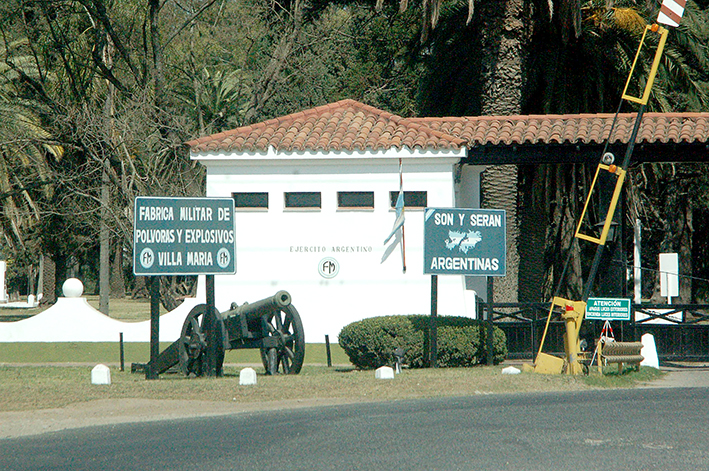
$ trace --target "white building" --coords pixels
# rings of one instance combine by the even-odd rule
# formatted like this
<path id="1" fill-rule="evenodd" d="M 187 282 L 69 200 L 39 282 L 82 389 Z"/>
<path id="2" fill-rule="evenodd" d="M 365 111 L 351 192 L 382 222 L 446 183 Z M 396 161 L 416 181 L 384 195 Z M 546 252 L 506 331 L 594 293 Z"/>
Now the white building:
<path id="1" fill-rule="evenodd" d="M 495 302 L 539 302 L 547 277 L 543 248 L 547 242 L 550 213 L 543 198 L 532 198 L 537 177 L 555 187 L 565 183 L 561 175 L 568 164 L 587 164 L 594 169 L 604 151 L 623 156 L 636 118 L 636 113 L 461 117 L 406 119 L 351 100 L 346 100 L 188 142 L 193 158 L 207 168 L 207 196 L 235 197 L 237 234 L 237 275 L 215 277 L 217 308 L 226 309 L 231 302 L 253 301 L 273 294 L 279 289 L 289 290 L 302 317 L 308 342 L 322 342 L 326 333 L 334 340 L 343 326 L 355 320 L 378 315 L 431 313 L 430 276 L 423 274 L 423 207 L 479 208 L 481 174 L 485 168 L 485 206 L 506 211 L 507 276 L 495 279 Z M 645 113 L 636 140 L 633 162 L 706 162 L 708 113 Z M 439 276 L 438 313 L 452 315 L 474 315 L 474 292 L 486 299 L 486 278 L 480 277 Z M 398 248 L 382 263 L 387 248 L 383 244 L 396 218 L 392 201 L 399 189 L 399 161 L 403 168 L 403 187 L 407 195 L 405 234 L 406 273 L 402 272 L 402 259 Z M 545 164 L 559 165 L 559 180 L 550 180 L 538 169 Z M 337 271 L 334 277 L 322 272 L 323 268 Z M 508 167 L 503 179 L 500 164 Z"/>
<path id="2" fill-rule="evenodd" d="M 431 305 L 431 276 L 423 274 L 423 207 L 479 207 L 479 167 L 458 165 L 466 155 L 466 141 L 349 99 L 336 103 L 188 142 L 192 158 L 207 167 L 206 196 L 235 198 L 236 246 L 237 274 L 215 276 L 216 307 L 223 311 L 233 302 L 256 301 L 283 289 L 290 292 L 303 321 L 307 342 L 322 342 L 326 333 L 334 342 L 342 327 L 354 321 L 373 316 L 397 314 L 430 314 Z M 475 288 L 484 291 L 485 279 L 472 280 L 459 276 L 440 276 L 438 283 L 438 310 L 439 314 L 475 316 Z M 405 200 L 404 251 L 398 238 L 384 244 L 396 219 L 394 205 L 400 186 L 400 163 Z"/>

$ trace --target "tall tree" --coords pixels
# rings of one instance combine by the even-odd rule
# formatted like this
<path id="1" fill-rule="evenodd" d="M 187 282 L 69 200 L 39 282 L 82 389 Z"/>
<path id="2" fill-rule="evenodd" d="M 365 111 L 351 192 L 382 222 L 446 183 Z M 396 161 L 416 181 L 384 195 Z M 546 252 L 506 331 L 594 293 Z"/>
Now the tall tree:
<path id="1" fill-rule="evenodd" d="M 179 6 L 149 0 L 121 3 L 92 0 L 69 2 L 52 1 L 33 3 L 17 0 L 2 7 L 0 30 L 6 38 L 23 37 L 28 40 L 13 56 L 5 58 L 5 64 L 12 67 L 17 57 L 29 56 L 35 74 L 18 73 L 21 91 L 29 100 L 43 105 L 42 119 L 71 153 L 55 171 L 62 189 L 64 209 L 53 205 L 44 209 L 66 222 L 48 227 L 42 237 L 56 247 L 58 228 L 82 226 L 86 228 L 101 226 L 114 234 L 115 261 L 120 267 L 125 247 L 131 247 L 130 213 L 134 196 L 141 194 L 199 194 L 202 190 L 200 172 L 190 164 L 181 144 L 191 135 L 190 128 L 170 111 L 171 99 L 166 87 L 164 53 L 190 22 L 214 4 L 215 0 L 196 2 L 193 13 L 178 12 Z M 163 30 L 163 20 L 168 14 L 173 21 Z M 57 260 L 58 270 L 63 266 L 62 260 Z M 76 234 L 71 240 L 81 243 Z"/>

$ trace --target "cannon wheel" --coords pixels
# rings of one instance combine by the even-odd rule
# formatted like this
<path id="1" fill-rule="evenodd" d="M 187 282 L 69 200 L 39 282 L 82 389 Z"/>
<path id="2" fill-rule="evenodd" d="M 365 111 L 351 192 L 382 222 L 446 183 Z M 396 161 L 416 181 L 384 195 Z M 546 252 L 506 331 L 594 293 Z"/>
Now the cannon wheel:
<path id="1" fill-rule="evenodd" d="M 280 373 L 287 374 L 297 374 L 301 371 L 305 354 L 305 345 L 303 328 L 299 313 L 293 305 L 289 305 L 281 310 L 275 311 L 274 315 L 269 319 L 267 326 L 269 336 L 279 338 L 279 348 L 261 348 L 261 357 L 266 373 L 272 375 Z"/>
<path id="2" fill-rule="evenodd" d="M 198 377 L 206 374 L 206 359 L 208 336 L 205 330 L 205 314 L 207 311 L 207 304 L 201 304 L 194 307 L 189 313 L 184 321 L 178 346 L 179 354 L 179 364 L 181 372 L 187 376 L 193 375 Z M 220 375 L 222 367 L 224 355 L 224 348 L 217 335 L 217 358 L 216 363 L 217 375 Z"/>

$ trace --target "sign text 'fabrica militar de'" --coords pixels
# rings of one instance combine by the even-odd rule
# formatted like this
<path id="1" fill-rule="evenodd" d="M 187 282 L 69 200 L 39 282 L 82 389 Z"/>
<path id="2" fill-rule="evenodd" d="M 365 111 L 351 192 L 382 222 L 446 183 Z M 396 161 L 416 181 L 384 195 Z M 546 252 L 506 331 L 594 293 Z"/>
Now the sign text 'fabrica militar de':
<path id="1" fill-rule="evenodd" d="M 229 198 L 190 198 L 138 197 L 135 201 L 134 224 L 134 274 L 139 275 L 187 275 L 210 274 L 235 274 L 235 234 L 233 212 L 233 200 Z"/>
<path id="2" fill-rule="evenodd" d="M 493 276 L 504 276 L 506 272 L 506 214 L 503 210 L 445 208 L 426 208 L 424 212 L 424 274 L 443 274 Z"/>

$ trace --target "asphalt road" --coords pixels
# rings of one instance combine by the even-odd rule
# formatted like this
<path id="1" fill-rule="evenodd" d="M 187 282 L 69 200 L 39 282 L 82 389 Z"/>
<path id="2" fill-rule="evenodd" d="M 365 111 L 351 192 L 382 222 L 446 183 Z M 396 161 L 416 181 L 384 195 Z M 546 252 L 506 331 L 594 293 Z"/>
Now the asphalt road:
<path id="1" fill-rule="evenodd" d="M 228 416 L 83 428 L 21 438 L 0 440 L 0 470 L 60 469 L 149 470 L 474 470 L 484 469 L 549 470 L 685 470 L 709 469 L 709 388 L 657 388 L 560 393 L 514 394 L 390 402 L 238 414 Z"/>

